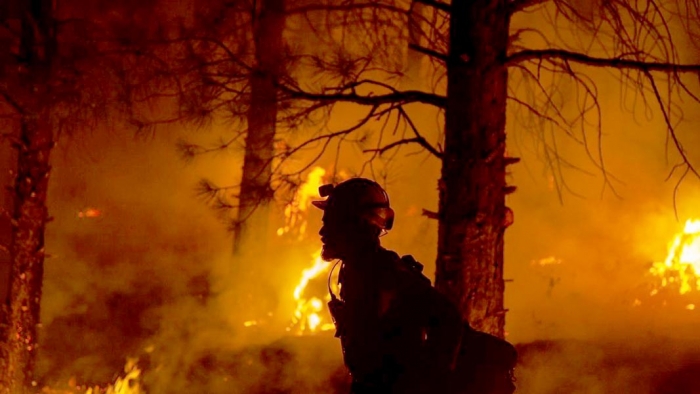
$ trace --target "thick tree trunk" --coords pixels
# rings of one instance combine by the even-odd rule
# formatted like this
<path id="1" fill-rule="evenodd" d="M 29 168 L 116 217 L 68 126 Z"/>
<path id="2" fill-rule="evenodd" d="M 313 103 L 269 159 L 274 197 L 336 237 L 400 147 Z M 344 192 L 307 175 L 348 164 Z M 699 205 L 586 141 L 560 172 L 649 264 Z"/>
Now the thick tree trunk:
<path id="1" fill-rule="evenodd" d="M 508 42 L 509 18 L 506 11 L 507 0 L 460 0 L 451 2 L 450 47 L 448 65 L 447 107 L 445 117 L 445 146 L 441 178 L 439 185 L 439 229 L 436 286 L 460 306 L 463 316 L 475 329 L 503 337 L 505 321 L 503 265 L 503 238 L 507 220 L 505 170 L 507 160 L 504 156 L 506 139 L 505 132 L 507 81 L 507 70 L 503 63 Z"/>
<path id="2" fill-rule="evenodd" d="M 254 37 L 255 41 L 256 67 L 250 78 L 251 97 L 247 116 L 248 130 L 245 142 L 245 151 L 239 199 L 238 215 L 234 228 L 234 253 L 240 252 L 253 232 L 263 234 L 263 240 L 267 235 L 267 222 L 269 214 L 269 204 L 273 195 L 270 183 L 272 172 L 272 163 L 277 116 L 277 98 L 276 79 L 280 73 L 283 59 L 284 0 L 262 0 L 255 26 Z"/>
<path id="3" fill-rule="evenodd" d="M 37 331 L 40 321 L 40 305 L 42 290 L 44 255 L 44 232 L 48 216 L 46 207 L 49 173 L 49 155 L 54 142 L 50 125 L 44 120 L 33 118 L 25 121 L 22 126 L 18 159 L 18 169 L 13 190 L 15 195 L 15 206 L 13 216 L 14 228 L 11 247 L 12 261 L 10 284 L 10 298 L 6 345 L 6 364 L 3 369 L 2 381 L 8 385 L 3 392 L 14 394 L 28 392 L 33 386 L 34 378 L 33 374 L 38 340 Z"/>
<path id="4" fill-rule="evenodd" d="M 2 356 L 3 364 L 0 370 L 0 394 L 22 394 L 36 391 L 34 373 L 38 340 L 37 332 L 40 322 L 40 308 L 44 262 L 44 231 L 48 219 L 46 203 L 50 168 L 49 158 L 54 142 L 49 110 L 51 102 L 48 80 L 50 74 L 51 60 L 55 52 L 55 39 L 52 25 L 53 9 L 52 0 L 17 1 L 22 29 L 18 57 L 23 64 L 19 69 L 19 82 L 17 90 L 12 91 L 20 117 L 20 126 L 14 141 L 17 152 L 17 165 L 13 187 L 12 233 L 10 247 L 11 263 L 10 274 L 9 299 L 5 307 Z"/>

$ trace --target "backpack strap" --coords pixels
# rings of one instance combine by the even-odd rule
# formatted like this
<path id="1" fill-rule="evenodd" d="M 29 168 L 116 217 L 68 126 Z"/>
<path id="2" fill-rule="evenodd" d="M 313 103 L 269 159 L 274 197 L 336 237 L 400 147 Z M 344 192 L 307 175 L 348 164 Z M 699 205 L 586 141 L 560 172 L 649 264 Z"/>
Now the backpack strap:
<path id="1" fill-rule="evenodd" d="M 423 270 L 424 266 L 419 262 L 411 255 L 405 255 L 401 257 L 400 256 L 400 260 L 405 267 L 425 281 L 430 285 L 431 284 L 430 279 L 423 274 Z"/>
<path id="2" fill-rule="evenodd" d="M 410 268 L 415 271 L 419 273 L 422 273 L 424 267 L 422 264 L 415 260 L 415 258 L 411 255 L 405 255 L 401 257 L 402 262 L 408 266 Z"/>

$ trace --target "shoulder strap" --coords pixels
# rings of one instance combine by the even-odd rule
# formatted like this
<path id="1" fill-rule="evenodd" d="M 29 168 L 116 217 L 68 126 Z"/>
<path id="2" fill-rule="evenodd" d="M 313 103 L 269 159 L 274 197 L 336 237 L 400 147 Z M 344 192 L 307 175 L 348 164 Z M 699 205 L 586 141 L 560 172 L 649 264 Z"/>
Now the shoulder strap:
<path id="1" fill-rule="evenodd" d="M 422 273 L 424 266 L 416 260 L 415 259 L 412 255 L 405 255 L 401 257 L 401 261 L 407 266 L 413 270 L 419 273 Z"/>
<path id="2" fill-rule="evenodd" d="M 424 266 L 419 262 L 411 255 L 405 255 L 401 257 L 400 256 L 400 260 L 404 266 L 408 268 L 408 270 L 412 272 L 428 283 L 429 285 L 431 284 L 430 279 L 423 274 L 423 270 Z"/>

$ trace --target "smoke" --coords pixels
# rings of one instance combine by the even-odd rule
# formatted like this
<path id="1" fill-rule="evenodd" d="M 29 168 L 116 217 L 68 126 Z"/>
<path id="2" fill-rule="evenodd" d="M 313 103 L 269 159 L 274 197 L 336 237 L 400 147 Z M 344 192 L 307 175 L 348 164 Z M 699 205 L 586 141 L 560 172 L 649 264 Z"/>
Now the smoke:
<path id="1" fill-rule="evenodd" d="M 293 289 L 319 243 L 313 238 L 320 223 L 320 212 L 309 213 L 308 236 L 301 242 L 270 240 L 266 247 L 275 252 L 262 259 L 263 243 L 253 246 L 250 253 L 236 260 L 231 257 L 231 239 L 220 219 L 193 191 L 201 176 L 222 185 L 235 184 L 241 165 L 241 152 L 225 153 L 184 163 L 174 148 L 179 137 L 212 142 L 221 130 L 215 124 L 210 132 L 198 134 L 174 127 L 160 130 L 150 139 L 134 139 L 127 133 L 116 135 L 100 131 L 63 140 L 54 153 L 49 208 L 54 220 L 49 226 L 42 317 L 40 365 L 41 384 L 59 386 L 75 376 L 80 383 L 107 383 L 119 373 L 126 357 L 139 357 L 148 393 L 209 392 L 333 392 L 347 384 L 337 340 L 328 336 L 290 337 L 284 330 L 291 320 Z M 568 140 L 560 139 L 559 153 L 582 170 L 568 168 L 563 179 L 556 178 L 542 156 L 541 140 L 514 121 L 508 123 L 509 153 L 524 160 L 513 168 L 510 182 L 519 187 L 507 202 L 515 213 L 515 222 L 506 235 L 507 309 L 508 339 L 520 345 L 519 387 L 525 393 L 673 392 L 674 376 L 684 376 L 698 361 L 690 341 L 698 324 L 698 311 L 634 304 L 634 300 L 646 294 L 649 264 L 664 259 L 667 245 L 686 218 L 700 217 L 696 204 L 700 189 L 695 178 L 684 179 L 675 195 L 678 176 L 665 180 L 676 158 L 667 144 L 666 130 L 659 113 L 646 113 L 641 105 L 627 112 L 630 96 L 620 89 L 615 77 L 604 71 L 590 71 L 597 82 L 604 111 L 602 145 L 609 185 L 584 149 Z M 413 254 L 431 277 L 435 268 L 437 222 L 422 215 L 422 209 L 436 210 L 440 161 L 407 147 L 392 160 L 378 161 L 373 169 L 363 165 L 367 157 L 359 145 L 348 145 L 318 162 L 324 168 L 377 178 L 386 186 L 397 214 L 395 229 L 381 241 L 401 254 Z M 439 140 L 441 126 L 436 113 L 410 107 L 411 115 L 430 141 Z M 338 129 L 363 116 L 358 110 L 339 107 L 327 128 Z M 678 129 L 687 146 L 697 145 L 697 118 Z M 249 277 L 238 277 L 241 265 L 253 267 Z M 559 195 L 555 186 L 563 180 L 571 187 Z M 243 321 L 257 321 L 257 326 L 245 327 Z M 368 137 L 365 147 L 377 141 Z"/>
<path id="2" fill-rule="evenodd" d="M 652 262 L 664 261 L 669 243 L 682 228 L 685 220 L 700 217 L 695 202 L 700 191 L 695 177 L 682 178 L 672 169 L 681 160 L 669 138 L 663 118 L 654 101 L 645 104 L 633 85 L 620 83 L 618 71 L 589 68 L 584 73 L 596 83 L 598 102 L 602 111 L 600 135 L 593 123 L 587 125 L 588 140 L 585 146 L 557 130 L 558 134 L 532 133 L 517 122 L 510 123 L 509 150 L 524 161 L 513 169 L 512 180 L 519 189 L 508 201 L 515 214 L 515 223 L 506 234 L 506 275 L 514 281 L 507 284 L 508 330 L 513 341 L 522 342 L 545 339 L 573 338 L 578 339 L 608 338 L 611 334 L 623 338 L 625 333 L 654 328 L 659 334 L 676 335 L 680 319 L 690 324 L 697 321 L 697 313 L 685 310 L 677 311 L 678 305 L 657 309 L 644 303 L 634 306 L 634 301 L 648 295 L 649 271 Z M 697 119 L 688 115 L 676 130 L 683 144 L 690 148 L 696 141 Z M 563 111 L 574 113 L 579 110 L 577 91 L 570 83 L 560 83 L 558 91 L 563 98 Z M 564 159 L 553 166 L 543 155 L 544 140 L 552 147 L 556 137 L 556 153 Z M 556 36 L 563 47 L 582 38 L 573 36 L 563 25 Z M 675 110 L 692 115 L 692 105 L 681 105 Z M 697 163 L 699 153 L 690 149 L 689 158 L 692 163 Z M 536 18 L 514 22 L 531 26 Z M 563 173 L 558 173 L 555 165 L 562 165 Z"/>
<path id="3" fill-rule="evenodd" d="M 653 262 L 664 261 L 672 238 L 682 230 L 685 220 L 700 217 L 696 201 L 700 193 L 698 180 L 691 176 L 683 178 L 673 168 L 680 158 L 669 138 L 663 118 L 654 101 L 645 104 L 633 86 L 621 84 L 616 71 L 589 69 L 584 72 L 596 83 L 601 115 L 602 132 L 599 136 L 594 125 L 588 125 L 588 149 L 557 131 L 557 153 L 565 160 L 562 177 L 543 156 L 543 139 L 552 144 L 555 134 L 529 132 L 518 122 L 509 123 L 509 152 L 524 159 L 513 170 L 511 180 L 519 189 L 507 202 L 515 213 L 515 223 L 506 233 L 506 277 L 513 280 L 506 285 L 507 328 L 509 340 L 518 344 L 521 358 L 517 373 L 520 392 L 527 393 L 688 393 L 698 387 L 696 377 L 699 356 L 694 332 L 700 319 L 696 311 L 684 307 L 697 301 L 697 295 L 685 297 L 675 294 L 662 302 L 650 297 L 650 268 Z M 697 145 L 697 120 L 692 104 L 676 107 L 686 115 L 676 131 L 687 148 Z M 559 84 L 564 111 L 577 112 L 576 90 L 568 83 Z M 563 47 L 575 40 L 565 26 L 556 31 Z M 696 165 L 700 153 L 689 148 L 689 160 Z M 517 22 L 531 25 L 539 19 L 529 14 L 530 20 Z M 517 118 L 511 105 L 511 120 Z"/>
<path id="4" fill-rule="evenodd" d="M 66 140 L 55 150 L 49 207 L 54 218 L 47 231 L 47 251 L 42 311 L 41 348 L 38 370 L 41 386 L 66 387 L 70 381 L 92 385 L 109 383 L 120 373 L 127 357 L 135 357 L 144 372 L 143 383 L 148 393 L 223 392 L 334 392 L 348 383 L 338 344 L 330 332 L 308 338 L 291 336 L 285 330 L 291 323 L 294 307 L 293 292 L 303 269 L 308 267 L 318 243 L 311 239 L 301 244 L 282 239 L 264 240 L 250 247 L 249 253 L 237 258 L 232 257 L 232 239 L 219 215 L 195 191 L 198 180 L 204 176 L 220 184 L 234 184 L 242 162 L 239 153 L 225 153 L 187 163 L 179 158 L 175 143 L 181 138 L 205 141 L 216 137 L 217 129 L 197 135 L 188 130 L 175 128 L 161 130 L 146 140 L 101 132 Z M 320 223 L 320 212 L 308 231 L 313 234 L 314 223 Z M 244 321 L 255 321 L 256 325 L 246 328 Z M 263 252 L 263 247 L 278 251 L 273 254 Z M 249 277 L 240 277 L 240 272 L 251 272 Z"/>
<path id="5" fill-rule="evenodd" d="M 632 334 L 627 341 L 600 340 L 596 341 L 579 341 L 573 340 L 557 342 L 539 341 L 519 347 L 522 367 L 517 371 L 519 392 L 544 394 L 551 393 L 612 393 L 631 392 L 643 394 L 659 393 L 699 393 L 697 372 L 700 367 L 700 357 L 695 350 L 698 344 L 694 341 L 672 341 L 651 335 L 641 336 Z"/>

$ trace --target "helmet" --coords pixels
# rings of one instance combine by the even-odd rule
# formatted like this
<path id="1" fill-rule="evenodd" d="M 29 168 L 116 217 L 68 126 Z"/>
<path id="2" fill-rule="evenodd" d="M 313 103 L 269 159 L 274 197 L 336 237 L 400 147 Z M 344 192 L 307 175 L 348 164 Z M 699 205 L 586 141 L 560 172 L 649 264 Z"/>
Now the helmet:
<path id="1" fill-rule="evenodd" d="M 376 226 L 382 230 L 389 230 L 393 227 L 394 215 L 394 211 L 390 208 L 388 196 L 386 192 L 380 185 L 373 181 L 365 178 L 352 178 L 337 185 L 327 184 L 319 187 L 319 193 L 321 197 L 329 197 L 325 200 L 313 201 L 313 205 L 325 211 L 330 210 L 341 212 L 345 214 L 356 215 L 371 224 Z"/>

